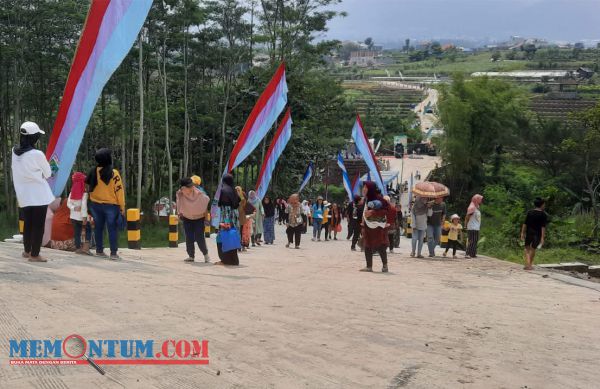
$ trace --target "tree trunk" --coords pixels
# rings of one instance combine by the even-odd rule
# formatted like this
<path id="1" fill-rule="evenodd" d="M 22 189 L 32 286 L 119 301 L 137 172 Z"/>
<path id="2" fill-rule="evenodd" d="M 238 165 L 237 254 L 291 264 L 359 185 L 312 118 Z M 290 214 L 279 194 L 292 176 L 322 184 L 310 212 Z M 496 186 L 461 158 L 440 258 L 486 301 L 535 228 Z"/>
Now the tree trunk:
<path id="1" fill-rule="evenodd" d="M 138 41 L 139 43 L 139 65 L 138 72 L 139 94 L 139 110 L 140 108 L 139 119 L 138 159 L 137 174 L 137 193 L 136 206 L 138 210 L 141 210 L 142 192 L 143 164 L 144 131 L 144 107 L 143 74 L 143 29 L 140 33 Z"/>
<path id="2" fill-rule="evenodd" d="M 161 77 L 164 103 L 165 121 L 165 147 L 168 169 L 168 189 L 167 187 L 168 197 L 171 202 L 173 201 L 173 165 L 170 147 L 170 139 L 169 116 L 168 103 L 167 84 L 166 61 L 166 37 L 163 41 L 163 49 L 161 61 L 162 61 L 162 69 L 159 61 L 159 77 Z"/>
<path id="3" fill-rule="evenodd" d="M 223 116 L 221 128 L 221 144 L 219 160 L 219 167 L 218 174 L 222 174 L 224 167 L 224 153 L 226 138 L 225 139 L 226 131 L 227 119 L 228 111 L 228 107 L 230 91 L 230 77 L 228 73 L 225 78 L 225 86 L 224 84 L 225 92 L 225 98 L 223 110 Z M 229 167 L 230 169 L 233 167 Z"/>
<path id="4" fill-rule="evenodd" d="M 189 112 L 188 114 L 188 80 L 187 57 L 187 36 L 189 32 L 189 26 L 184 33 L 184 51 L 183 55 L 184 59 L 184 129 L 183 162 L 183 166 L 182 177 L 188 175 L 189 169 L 189 159 L 190 137 Z"/>

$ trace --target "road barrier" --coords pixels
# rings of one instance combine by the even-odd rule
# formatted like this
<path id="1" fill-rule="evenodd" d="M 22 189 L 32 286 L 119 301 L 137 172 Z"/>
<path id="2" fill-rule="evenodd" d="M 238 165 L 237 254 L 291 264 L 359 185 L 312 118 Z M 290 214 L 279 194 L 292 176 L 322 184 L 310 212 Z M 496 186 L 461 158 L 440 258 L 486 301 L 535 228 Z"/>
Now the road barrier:
<path id="1" fill-rule="evenodd" d="M 128 249 L 141 249 L 141 235 L 140 210 L 136 208 L 132 208 L 127 210 L 127 227 Z"/>
<path id="2" fill-rule="evenodd" d="M 179 219 L 177 215 L 169 215 L 169 232 L 168 236 L 169 240 L 169 247 L 172 248 L 177 248 L 178 246 L 178 227 Z"/>

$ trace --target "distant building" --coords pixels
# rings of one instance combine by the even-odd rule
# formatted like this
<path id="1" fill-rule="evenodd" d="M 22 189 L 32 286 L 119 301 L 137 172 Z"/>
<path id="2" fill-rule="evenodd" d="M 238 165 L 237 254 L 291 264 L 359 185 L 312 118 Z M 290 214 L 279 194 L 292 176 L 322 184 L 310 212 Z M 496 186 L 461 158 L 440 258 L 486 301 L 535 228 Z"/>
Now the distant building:
<path id="1" fill-rule="evenodd" d="M 594 71 L 588 68 L 582 67 L 581 67 L 577 69 L 578 78 L 587 79 L 591 78 L 594 74 Z"/>
<path id="2" fill-rule="evenodd" d="M 351 52 L 349 63 L 350 66 L 356 66 L 363 67 L 372 66 L 376 64 L 376 52 L 369 50 L 361 50 L 359 51 L 355 51 Z"/>

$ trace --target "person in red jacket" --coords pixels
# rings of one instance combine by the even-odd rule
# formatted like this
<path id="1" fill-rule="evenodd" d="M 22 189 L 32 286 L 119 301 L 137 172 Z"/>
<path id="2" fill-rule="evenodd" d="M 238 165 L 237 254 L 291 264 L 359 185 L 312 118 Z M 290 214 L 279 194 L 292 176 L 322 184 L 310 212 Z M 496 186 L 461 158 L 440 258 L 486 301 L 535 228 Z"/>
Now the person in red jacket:
<path id="1" fill-rule="evenodd" d="M 389 243 L 387 228 L 387 219 L 389 204 L 381 195 L 377 193 L 377 188 L 375 183 L 371 181 L 366 181 L 363 186 L 363 195 L 365 198 L 365 208 L 362 221 L 362 228 L 363 244 L 366 262 L 366 267 L 360 270 L 364 272 L 372 272 L 373 253 L 378 252 L 381 258 L 383 266 L 381 272 L 388 272 L 387 259 L 387 247 Z M 378 202 L 378 206 L 373 205 Z"/>

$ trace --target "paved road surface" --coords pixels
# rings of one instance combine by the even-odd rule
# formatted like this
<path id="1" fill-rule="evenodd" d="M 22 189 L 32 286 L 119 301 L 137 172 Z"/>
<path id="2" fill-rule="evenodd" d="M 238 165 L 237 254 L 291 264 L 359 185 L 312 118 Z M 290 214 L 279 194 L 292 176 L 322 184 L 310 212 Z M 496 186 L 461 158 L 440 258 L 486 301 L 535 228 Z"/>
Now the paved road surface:
<path id="1" fill-rule="evenodd" d="M 390 257 L 390 273 L 380 274 L 380 265 L 375 258 L 375 274 L 357 272 L 365 264 L 361 252 L 350 252 L 347 241 L 319 242 L 303 241 L 301 251 L 283 248 L 281 227 L 275 247 L 261 247 L 241 256 L 242 267 L 226 268 L 201 264 L 183 264 L 184 248 L 123 251 L 124 260 L 116 262 L 45 250 L 51 261 L 45 264 L 29 264 L 20 259 L 20 246 L 0 243 L 0 388 L 359 388 L 598 388 L 600 289 L 570 285 L 539 273 L 525 273 L 517 265 L 486 258 L 475 260 L 415 260 L 406 256 L 407 241 L 401 241 L 401 253 Z M 91 339 L 209 339 L 210 366 L 106 366 L 107 376 L 101 376 L 88 366 L 8 366 L 8 340 L 60 338 L 75 332 Z"/>

